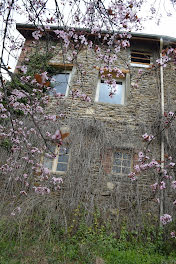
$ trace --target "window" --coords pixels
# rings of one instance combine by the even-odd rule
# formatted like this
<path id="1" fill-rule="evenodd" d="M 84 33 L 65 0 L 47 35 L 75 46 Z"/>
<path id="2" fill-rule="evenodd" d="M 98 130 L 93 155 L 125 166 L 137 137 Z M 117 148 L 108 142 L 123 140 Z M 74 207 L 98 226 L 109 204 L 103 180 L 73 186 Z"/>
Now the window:
<path id="1" fill-rule="evenodd" d="M 135 50 L 132 50 L 131 53 L 131 64 L 135 66 L 145 67 L 149 67 L 149 66 L 151 62 L 151 53 L 144 52 Z"/>
<path id="2" fill-rule="evenodd" d="M 121 79 L 116 81 L 116 87 L 112 87 L 111 85 L 107 83 L 103 80 L 99 81 L 99 82 L 96 93 L 95 101 L 98 102 L 113 104 L 119 104 L 123 105 L 124 104 L 125 94 L 125 80 Z"/>
<path id="3" fill-rule="evenodd" d="M 55 90 L 57 94 L 60 93 L 66 96 L 68 96 L 69 90 L 69 86 L 71 71 L 65 71 L 61 73 L 59 73 L 53 76 L 54 81 L 52 83 L 53 87 Z"/>
<path id="4" fill-rule="evenodd" d="M 61 148 L 56 147 L 55 150 L 53 146 L 53 149 L 52 149 L 56 156 L 55 158 L 51 158 L 45 157 L 44 160 L 44 167 L 49 169 L 51 172 L 56 173 L 56 172 L 61 173 L 65 173 L 67 171 L 69 158 L 69 152 L 67 148 L 59 147 Z"/>
<path id="5" fill-rule="evenodd" d="M 129 174 L 131 172 L 132 160 L 132 156 L 129 152 L 123 151 L 118 151 L 114 153 L 113 158 L 112 172 L 114 173 L 121 174 Z"/>
<path id="6" fill-rule="evenodd" d="M 106 174 L 123 175 L 128 175 L 131 171 L 133 164 L 133 157 L 134 159 L 132 152 L 131 152 L 127 150 L 122 150 L 114 151 L 111 149 L 107 149 L 102 157 L 102 163 L 104 171 Z"/>

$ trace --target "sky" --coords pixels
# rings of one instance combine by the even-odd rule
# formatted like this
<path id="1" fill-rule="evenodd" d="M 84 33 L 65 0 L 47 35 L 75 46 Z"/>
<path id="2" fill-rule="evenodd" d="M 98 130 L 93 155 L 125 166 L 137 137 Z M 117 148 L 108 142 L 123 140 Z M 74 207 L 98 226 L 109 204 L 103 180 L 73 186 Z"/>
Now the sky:
<path id="1" fill-rule="evenodd" d="M 176 38 L 176 0 L 175 2 L 175 6 L 173 5 L 171 0 L 148 0 L 141 11 L 141 13 L 146 14 L 148 13 L 148 18 L 143 23 L 143 28 L 142 32 L 150 34 L 164 35 Z M 151 10 L 149 9 L 153 6 L 156 10 L 156 13 L 157 14 L 153 15 L 153 19 L 150 19 Z"/>

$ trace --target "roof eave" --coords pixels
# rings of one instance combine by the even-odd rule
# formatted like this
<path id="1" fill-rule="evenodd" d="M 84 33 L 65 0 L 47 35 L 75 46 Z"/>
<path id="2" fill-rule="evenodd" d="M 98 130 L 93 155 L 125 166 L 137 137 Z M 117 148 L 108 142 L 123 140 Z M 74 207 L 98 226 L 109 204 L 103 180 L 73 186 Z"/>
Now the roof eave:
<path id="1" fill-rule="evenodd" d="M 139 39 L 149 41 L 157 41 L 159 42 L 161 38 L 163 39 L 164 43 L 171 43 L 176 44 L 176 38 L 164 35 L 148 34 L 144 33 L 128 32 L 109 32 L 105 30 L 100 31 L 102 32 L 100 33 L 105 34 L 118 33 L 116 34 L 128 33 L 132 35 L 132 39 Z M 28 37 L 27 31 L 29 32 L 34 31 L 38 28 L 33 25 L 29 24 L 25 24 L 17 23 L 16 26 L 16 28 L 25 38 Z M 66 29 L 65 27 L 57 26 L 50 26 L 50 29 L 45 30 L 49 33 L 53 31 L 58 29 L 62 30 Z M 79 31 L 86 32 L 91 34 L 91 30 L 86 28 L 76 28 L 75 31 Z"/>

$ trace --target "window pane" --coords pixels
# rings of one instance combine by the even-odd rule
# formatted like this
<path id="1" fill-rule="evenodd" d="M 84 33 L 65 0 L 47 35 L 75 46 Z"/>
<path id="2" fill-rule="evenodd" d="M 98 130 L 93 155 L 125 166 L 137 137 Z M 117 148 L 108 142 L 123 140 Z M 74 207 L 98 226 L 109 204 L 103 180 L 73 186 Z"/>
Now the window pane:
<path id="1" fill-rule="evenodd" d="M 60 171 L 67 171 L 67 163 L 58 163 L 57 165 L 57 169 L 55 170 Z"/>
<path id="2" fill-rule="evenodd" d="M 69 156 L 65 154 L 61 154 L 60 156 L 59 154 L 58 162 L 68 162 L 68 160 Z"/>
<path id="3" fill-rule="evenodd" d="M 66 93 L 67 85 L 68 85 L 69 73 L 62 73 L 58 74 L 52 77 L 56 80 L 53 83 L 54 89 L 56 90 L 56 94 L 57 93 L 65 94 Z"/>
<path id="4" fill-rule="evenodd" d="M 103 102 L 113 104 L 122 104 L 123 102 L 122 95 L 123 91 L 122 90 L 122 83 L 117 83 L 116 86 L 115 90 L 116 90 L 114 95 L 112 97 L 108 94 L 112 91 L 112 87 L 109 85 L 103 82 L 101 82 L 100 85 L 99 95 L 98 102 Z M 114 87 L 113 90 L 114 92 Z"/>
<path id="5" fill-rule="evenodd" d="M 54 86 L 54 90 L 55 88 L 56 93 L 60 93 L 65 95 L 67 87 L 67 84 L 65 83 L 61 83 L 58 85 Z"/>
<path id="6" fill-rule="evenodd" d="M 122 167 L 122 173 L 127 174 L 129 174 L 131 170 L 130 168 Z"/>
<path id="7" fill-rule="evenodd" d="M 52 170 L 52 164 L 53 160 L 48 158 L 44 158 L 44 162 L 43 165 L 44 167 L 50 169 L 48 170 Z"/>
<path id="8" fill-rule="evenodd" d="M 58 83 L 68 83 L 69 73 L 60 73 L 54 76 L 53 77 L 56 81 Z"/>
<path id="9" fill-rule="evenodd" d="M 122 165 L 123 166 L 130 167 L 131 163 L 131 160 L 123 160 Z"/>
<path id="10" fill-rule="evenodd" d="M 121 167 L 113 166 L 113 172 L 118 173 L 122 172 L 121 171 Z"/>
<path id="11" fill-rule="evenodd" d="M 115 152 L 114 154 L 113 167 L 112 171 L 115 173 L 124 174 L 129 174 L 131 170 L 131 163 L 132 155 L 129 153 L 121 151 L 122 152 L 118 151 L 120 152 Z"/>
<path id="12" fill-rule="evenodd" d="M 59 154 L 65 154 L 66 155 L 67 154 L 68 156 L 68 150 L 69 152 L 68 148 L 60 147 L 59 150 Z"/>
<path id="13" fill-rule="evenodd" d="M 115 152 L 114 154 L 114 158 L 121 159 L 122 157 L 122 153 L 118 152 Z"/>
<path id="14" fill-rule="evenodd" d="M 124 153 L 123 155 L 123 159 L 131 159 L 131 154 L 127 153 Z"/>
<path id="15" fill-rule="evenodd" d="M 114 163 L 114 165 L 121 165 L 121 160 L 116 160 L 115 158 Z"/>

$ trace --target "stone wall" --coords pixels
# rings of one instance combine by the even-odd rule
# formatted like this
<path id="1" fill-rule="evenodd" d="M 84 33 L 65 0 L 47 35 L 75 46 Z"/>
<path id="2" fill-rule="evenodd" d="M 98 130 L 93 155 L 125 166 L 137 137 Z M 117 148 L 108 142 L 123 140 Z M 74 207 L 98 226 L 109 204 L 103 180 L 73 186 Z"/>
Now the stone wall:
<path id="1" fill-rule="evenodd" d="M 51 98 L 51 103 L 46 112 L 60 114 L 61 108 L 67 118 L 58 121 L 58 127 L 63 124 L 71 127 L 71 135 L 67 142 L 70 146 L 70 160 L 69 169 L 66 175 L 62 175 L 65 181 L 63 192 L 63 197 L 68 198 L 68 204 L 75 199 L 74 207 L 78 206 L 80 202 L 85 204 L 85 208 L 92 202 L 92 209 L 94 204 L 101 203 L 105 214 L 110 214 L 118 220 L 120 212 L 131 212 L 134 219 L 138 214 L 143 206 L 146 210 L 152 210 L 149 202 L 156 211 L 154 198 L 149 186 L 157 176 L 153 171 L 140 175 L 137 184 L 130 182 L 128 175 L 115 175 L 111 170 L 111 156 L 113 151 L 120 150 L 128 150 L 132 153 L 133 159 L 133 166 L 137 161 L 137 152 L 143 149 L 142 135 L 146 132 L 149 134 L 158 131 L 158 126 L 160 115 L 160 80 L 159 69 L 142 68 L 142 74 L 137 73 L 140 68 L 130 66 L 130 50 L 126 49 L 119 53 L 118 59 L 114 65 L 119 68 L 129 70 L 126 76 L 128 80 L 126 92 L 126 101 L 124 105 L 117 105 L 95 102 L 95 96 L 99 78 L 99 74 L 98 67 L 105 66 L 96 60 L 95 53 L 84 48 L 79 54 L 77 61 L 74 62 L 69 89 L 77 89 L 91 98 L 91 102 L 86 102 L 79 98 L 73 99 L 70 94 L 66 98 L 58 100 Z M 176 99 L 175 82 L 176 78 L 175 74 L 170 75 L 172 64 L 164 69 L 164 77 L 165 99 L 168 110 L 173 110 L 173 103 Z M 65 63 L 67 67 L 68 60 L 63 61 L 63 55 L 59 52 L 60 44 L 56 45 L 55 53 L 51 61 L 53 65 Z M 152 153 L 155 158 L 160 159 L 160 141 L 156 140 L 150 147 Z M 159 55 L 156 44 L 151 51 L 153 62 Z M 80 64 L 83 66 L 84 74 L 80 75 L 79 68 Z M 28 40 L 25 45 L 31 45 Z M 20 61 L 25 56 L 22 53 Z M 80 77 L 80 83 L 76 82 Z M 136 208 L 132 214 L 133 208 Z M 110 149 L 110 154 L 107 154 Z"/>

